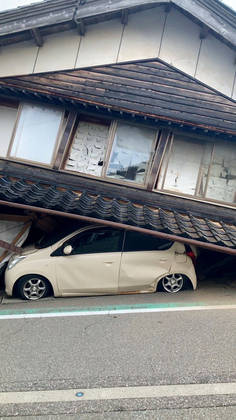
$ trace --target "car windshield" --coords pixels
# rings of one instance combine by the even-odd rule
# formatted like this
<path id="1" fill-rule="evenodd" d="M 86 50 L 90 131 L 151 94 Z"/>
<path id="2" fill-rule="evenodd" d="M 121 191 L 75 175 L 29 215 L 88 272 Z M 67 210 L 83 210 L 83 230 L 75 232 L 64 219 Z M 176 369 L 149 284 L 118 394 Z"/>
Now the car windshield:
<path id="1" fill-rule="evenodd" d="M 68 235 L 79 229 L 84 226 L 84 224 L 80 224 L 76 223 L 78 224 L 71 224 L 67 226 L 62 229 L 57 228 L 52 232 L 50 234 L 46 233 L 43 235 L 41 237 L 35 244 L 36 249 L 40 249 L 48 247 L 54 244 Z"/>

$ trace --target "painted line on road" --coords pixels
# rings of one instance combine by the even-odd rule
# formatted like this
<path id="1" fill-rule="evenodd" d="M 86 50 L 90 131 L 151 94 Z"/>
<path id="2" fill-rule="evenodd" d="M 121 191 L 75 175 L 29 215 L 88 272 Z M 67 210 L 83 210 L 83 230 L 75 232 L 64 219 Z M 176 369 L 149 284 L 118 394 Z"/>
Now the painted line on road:
<path id="1" fill-rule="evenodd" d="M 74 308 L 70 307 L 64 308 L 50 308 L 46 309 L 40 308 L 30 308 L 22 310 L 4 310 L 0 311 L 0 320 L 42 318 L 70 317 L 89 316 L 114 315 L 121 314 L 136 314 L 162 312 L 172 312 L 213 310 L 236 309 L 236 305 L 204 305 L 199 303 L 183 304 L 174 303 L 168 304 L 151 304 L 123 305 L 99 307 L 79 308 Z"/>
<path id="2" fill-rule="evenodd" d="M 92 400 L 107 400 L 149 398 L 200 396 L 232 395 L 236 395 L 236 382 L 232 383 L 222 383 L 200 384 L 171 385 L 149 386 L 125 387 L 104 388 L 84 389 L 55 390 L 43 391 L 11 392 L 6 392 L 0 393 L 0 405 L 7 404 L 47 403 L 50 402 L 78 402 Z"/>

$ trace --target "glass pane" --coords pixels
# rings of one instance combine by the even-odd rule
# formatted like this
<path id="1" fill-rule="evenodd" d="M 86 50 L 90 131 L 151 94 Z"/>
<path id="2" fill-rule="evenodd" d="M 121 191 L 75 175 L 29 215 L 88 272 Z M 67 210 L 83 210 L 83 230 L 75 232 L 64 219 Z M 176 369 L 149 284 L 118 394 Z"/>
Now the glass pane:
<path id="1" fill-rule="evenodd" d="M 90 122 L 80 121 L 78 128 L 75 135 L 68 159 L 65 166 L 65 169 L 69 170 L 97 176 L 101 176 L 104 159 L 107 147 L 108 140 L 109 126 L 102 124 Z"/>
<path id="2" fill-rule="evenodd" d="M 107 171 L 107 176 L 117 179 L 127 180 L 142 184 L 144 183 L 152 151 L 154 141 L 156 134 L 156 130 L 134 126 L 122 123 L 118 123 L 117 129 L 112 150 L 111 157 Z"/>
<path id="3" fill-rule="evenodd" d="M 169 162 L 165 178 L 164 189 L 183 193 L 193 195 L 195 194 L 203 153 L 204 155 L 204 145 L 193 141 L 191 140 L 193 139 L 185 140 L 176 136 L 174 139 L 173 145 Z"/>
<path id="4" fill-rule="evenodd" d="M 206 197 L 209 198 L 230 203 L 236 203 L 236 145 L 232 143 L 221 141 L 223 142 L 215 144 L 213 157 L 207 190 Z"/>
<path id="5" fill-rule="evenodd" d="M 0 106 L 0 156 L 4 157 L 7 155 L 7 151 L 9 146 L 16 119 L 17 113 L 17 109 L 12 107 Z"/>
<path id="6" fill-rule="evenodd" d="M 157 238 L 150 235 L 142 234 L 137 232 L 127 231 L 125 241 L 124 252 L 139 251 L 167 250 L 168 249 L 172 246 L 173 242 L 171 241 L 160 238 Z"/>
<path id="7" fill-rule="evenodd" d="M 119 230 L 107 229 L 98 229 L 81 234 L 74 238 L 70 240 L 70 244 L 72 245 L 73 249 L 73 254 L 101 253 L 114 252 L 121 252 L 122 246 L 123 231 Z"/>
<path id="8" fill-rule="evenodd" d="M 62 111 L 49 107 L 28 104 L 24 104 L 20 116 L 11 152 L 11 156 L 23 159 L 47 164 L 51 163 L 52 158 L 57 136 L 62 116 Z"/>

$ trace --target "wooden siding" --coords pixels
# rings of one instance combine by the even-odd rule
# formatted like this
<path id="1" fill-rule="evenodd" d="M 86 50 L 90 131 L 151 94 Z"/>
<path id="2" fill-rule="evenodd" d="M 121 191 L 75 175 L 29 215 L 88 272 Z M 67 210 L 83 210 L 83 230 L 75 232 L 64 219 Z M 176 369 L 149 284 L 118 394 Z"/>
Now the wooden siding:
<path id="1" fill-rule="evenodd" d="M 96 105 L 113 110 L 121 110 L 138 115 L 146 115 L 157 119 L 171 121 L 236 135 L 236 107 L 234 102 L 206 87 L 192 78 L 184 75 L 180 72 L 157 60 L 145 62 L 139 62 L 131 64 L 112 65 L 81 70 L 75 70 L 66 72 L 50 73 L 43 75 L 34 75 L 0 79 L 0 86 L 4 89 L 13 87 L 20 91 L 38 93 L 49 95 L 54 98 L 62 98 L 80 103 L 84 103 Z"/>

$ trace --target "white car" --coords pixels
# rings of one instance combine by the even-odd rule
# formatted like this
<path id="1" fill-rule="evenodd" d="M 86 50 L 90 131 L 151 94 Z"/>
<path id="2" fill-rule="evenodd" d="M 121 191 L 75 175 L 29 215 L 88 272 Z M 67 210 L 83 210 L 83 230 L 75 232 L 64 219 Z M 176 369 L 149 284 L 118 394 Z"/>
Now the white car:
<path id="1" fill-rule="evenodd" d="M 11 258 L 5 273 L 5 283 L 7 295 L 15 294 L 24 299 L 37 300 L 46 296 L 51 293 L 55 296 L 97 295 L 135 293 L 148 293 L 160 290 L 176 293 L 189 285 L 196 289 L 197 280 L 193 262 L 194 255 L 192 251 L 188 254 L 184 244 L 139 233 L 135 231 L 128 231 L 92 225 L 84 227 L 63 238 L 49 246 L 40 249 L 34 248 L 26 248 L 22 255 L 16 255 Z"/>

